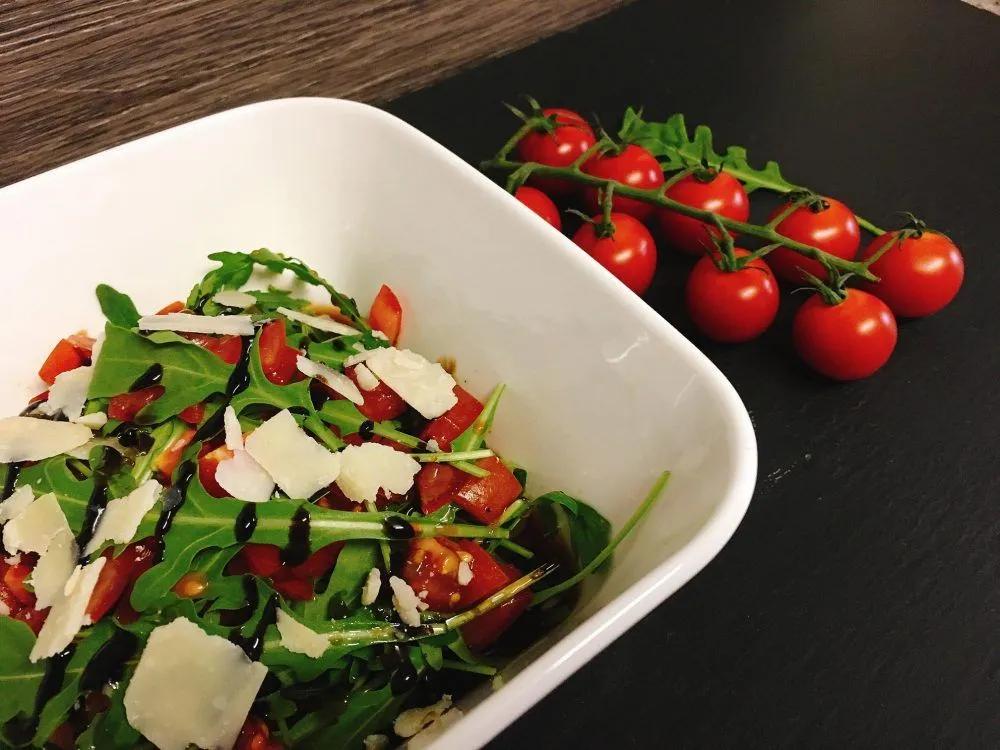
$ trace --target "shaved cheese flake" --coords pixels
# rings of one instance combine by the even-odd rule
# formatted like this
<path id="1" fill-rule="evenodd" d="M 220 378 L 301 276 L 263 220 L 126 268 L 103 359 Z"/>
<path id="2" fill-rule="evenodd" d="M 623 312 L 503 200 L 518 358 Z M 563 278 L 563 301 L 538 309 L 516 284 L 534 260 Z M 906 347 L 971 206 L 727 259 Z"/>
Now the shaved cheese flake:
<path id="1" fill-rule="evenodd" d="M 388 581 L 393 592 L 392 603 L 404 624 L 414 627 L 421 626 L 420 612 L 427 609 L 429 605 L 418 597 L 408 583 L 396 576 L 392 576 Z"/>
<path id="2" fill-rule="evenodd" d="M 281 638 L 281 645 L 290 652 L 302 654 L 315 659 L 321 657 L 330 646 L 329 641 L 327 637 L 310 629 L 293 618 L 280 608 L 277 612 L 276 625 Z"/>
<path id="3" fill-rule="evenodd" d="M 87 427 L 92 430 L 97 430 L 105 426 L 108 421 L 107 413 L 98 411 L 81 416 L 73 420 L 76 423 Z"/>
<path id="4" fill-rule="evenodd" d="M 366 364 L 374 374 L 425 418 L 432 419 L 442 415 L 457 403 L 457 396 L 453 393 L 457 382 L 437 363 L 432 363 L 414 352 L 390 347 L 376 351 L 366 360 Z"/>
<path id="5" fill-rule="evenodd" d="M 361 600 L 362 605 L 368 606 L 374 603 L 378 595 L 381 588 L 381 572 L 377 567 L 373 567 L 369 572 L 362 591 Z"/>
<path id="6" fill-rule="evenodd" d="M 64 650 L 72 641 L 81 628 L 90 623 L 86 610 L 102 569 L 107 559 L 100 556 L 93 562 L 84 567 L 77 566 L 64 588 L 63 594 L 52 606 L 29 656 L 29 660 L 33 663 L 52 656 Z"/>
<path id="7" fill-rule="evenodd" d="M 238 315 L 206 316 L 187 313 L 170 313 L 161 315 L 143 316 L 138 323 L 138 329 L 146 331 L 156 331 L 160 330 L 196 333 L 245 336 L 254 334 L 254 330 L 251 317 L 247 315 Z"/>
<path id="8" fill-rule="evenodd" d="M 247 293 L 234 290 L 225 290 L 216 294 L 212 297 L 212 301 L 222 306 L 244 309 L 253 306 L 257 302 L 256 298 Z"/>
<path id="9" fill-rule="evenodd" d="M 235 411 L 232 406 L 226 406 L 224 413 L 224 419 L 225 441 L 226 447 L 233 451 L 239 450 L 243 448 L 244 444 L 242 429 Z"/>
<path id="10" fill-rule="evenodd" d="M 0 503 L 0 523 L 5 523 L 21 514 L 33 501 L 35 497 L 34 493 L 31 487 L 27 485 L 23 485 L 15 490 L 7 499 Z"/>
<path id="11" fill-rule="evenodd" d="M 7 417 L 0 420 L 0 463 L 10 463 L 26 461 L 37 461 L 71 451 L 87 442 L 92 436 L 91 430 L 80 424 L 27 417 Z"/>
<path id="12" fill-rule="evenodd" d="M 452 696 L 444 695 L 438 702 L 429 706 L 412 708 L 402 712 L 398 715 L 394 722 L 393 728 L 397 735 L 404 738 L 412 737 L 435 721 L 452 707 Z"/>
<path id="13" fill-rule="evenodd" d="M 62 413 L 71 421 L 76 421 L 81 417 L 94 371 L 94 367 L 80 367 L 60 373 L 55 379 L 49 390 L 48 399 L 37 406 L 38 410 L 43 413 L 52 416 Z"/>
<path id="14" fill-rule="evenodd" d="M 297 358 L 297 368 L 300 372 L 308 377 L 320 380 L 330 388 L 356 405 L 363 405 L 365 399 L 356 385 L 345 375 L 329 367 L 313 361 L 299 354 Z"/>
<path id="15" fill-rule="evenodd" d="M 215 750 L 229 750 L 234 744 L 268 670 L 264 665 L 251 661 L 241 649 L 224 638 L 206 633 L 188 619 L 181 617 L 152 631 L 123 698 L 128 723 L 161 750 L 184 750 L 191 746 Z"/>
<path id="16" fill-rule="evenodd" d="M 306 499 L 334 481 L 340 473 L 341 461 L 340 456 L 331 452 L 314 440 L 298 426 L 290 412 L 286 408 L 262 424 L 245 440 L 246 450 L 288 496 L 294 499 Z"/>
<path id="17" fill-rule="evenodd" d="M 355 372 L 360 388 L 366 391 L 371 391 L 378 387 L 379 381 L 369 368 L 363 363 L 359 363 L 355 368 Z"/>
<path id="18" fill-rule="evenodd" d="M 91 350 L 91 367 L 96 366 L 106 337 L 103 330 L 96 338 Z"/>
<path id="19" fill-rule="evenodd" d="M 385 341 L 390 341 L 389 337 L 381 331 L 376 329 L 372 331 L 372 335 L 376 338 Z"/>
<path id="20" fill-rule="evenodd" d="M 408 750 L 422 750 L 430 747 L 443 735 L 445 731 L 464 717 L 464 712 L 455 706 L 443 713 L 417 734 L 410 739 L 406 746 Z"/>
<path id="21" fill-rule="evenodd" d="M 388 736 L 383 734 L 374 734 L 366 736 L 363 740 L 363 750 L 388 750 L 390 743 Z"/>
<path id="22" fill-rule="evenodd" d="M 289 319 L 319 330 L 342 335 L 355 335 L 361 333 L 359 330 L 336 321 L 331 318 L 311 315 L 283 307 L 278 307 L 277 312 Z"/>
<path id="23" fill-rule="evenodd" d="M 367 350 L 359 344 L 355 344 L 355 348 L 358 349 L 358 353 L 350 356 L 344 360 L 344 367 L 352 367 L 364 362 L 381 349 L 375 349 Z"/>
<path id="24" fill-rule="evenodd" d="M 428 452 L 432 452 L 436 453 L 439 452 L 443 452 L 439 444 L 435 439 L 431 439 L 426 441 L 425 445 Z"/>
<path id="25" fill-rule="evenodd" d="M 8 605 L 4 602 L 0 600 L 0 616 L 7 617 L 11 615 L 11 611 Z"/>
<path id="26" fill-rule="evenodd" d="M 35 610 L 41 610 L 52 606 L 64 596 L 64 588 L 75 570 L 79 554 L 77 545 L 72 535 L 67 529 L 53 538 L 46 551 L 39 559 L 31 575 L 31 582 L 36 598 Z"/>
<path id="27" fill-rule="evenodd" d="M 268 501 L 274 493 L 275 483 L 271 477 L 246 450 L 238 449 L 233 451 L 233 456 L 218 462 L 215 478 L 218 484 L 232 497 L 246 502 L 259 503 Z"/>
<path id="28" fill-rule="evenodd" d="M 462 560 L 459 565 L 457 573 L 457 581 L 459 585 L 466 586 L 473 580 L 473 572 L 471 567 L 467 561 Z"/>
<path id="29" fill-rule="evenodd" d="M 348 498 L 357 503 L 369 501 L 374 502 L 380 489 L 401 495 L 409 491 L 413 484 L 413 478 L 420 470 L 420 464 L 408 455 L 388 446 L 375 443 L 365 443 L 358 446 L 349 445 L 340 453 L 341 463 L 340 473 L 336 481 L 338 486 Z"/>
<path id="30" fill-rule="evenodd" d="M 2 537 L 4 548 L 10 552 L 34 552 L 44 555 L 52 540 L 62 533 L 70 531 L 67 520 L 54 493 L 47 493 L 37 498 L 23 509 L 19 514 L 4 525 Z"/>
<path id="31" fill-rule="evenodd" d="M 112 541 L 118 544 L 126 544 L 132 541 L 144 517 L 154 506 L 161 493 L 162 487 L 156 480 L 150 479 L 124 497 L 110 500 L 101 516 L 93 535 L 85 549 L 87 555 L 97 551 L 106 541 Z"/>

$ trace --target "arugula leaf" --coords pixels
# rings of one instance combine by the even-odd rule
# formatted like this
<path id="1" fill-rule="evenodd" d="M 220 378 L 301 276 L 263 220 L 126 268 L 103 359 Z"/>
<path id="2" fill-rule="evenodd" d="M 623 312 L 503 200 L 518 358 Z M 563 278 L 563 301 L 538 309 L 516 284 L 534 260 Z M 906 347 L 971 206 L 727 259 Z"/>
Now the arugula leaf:
<path id="1" fill-rule="evenodd" d="M 217 268 L 209 271 L 199 283 L 190 291 L 186 304 L 189 309 L 197 309 L 204 300 L 225 289 L 237 289 L 248 281 L 253 271 L 254 262 L 250 255 L 240 252 L 229 252 L 224 251 L 214 253 L 208 256 L 210 260 L 218 261 L 221 265 Z"/>
<path id="2" fill-rule="evenodd" d="M 311 414 L 315 412 L 309 391 L 309 379 L 286 385 L 277 385 L 271 382 L 264 373 L 259 350 L 260 332 L 258 332 L 252 344 L 249 354 L 249 386 L 232 398 L 231 403 L 238 416 L 250 406 L 272 406 L 279 409 L 299 409 Z"/>
<path id="3" fill-rule="evenodd" d="M 778 164 L 769 160 L 762 169 L 757 169 L 748 164 L 746 149 L 739 146 L 731 146 L 721 155 L 713 149 L 711 129 L 701 124 L 695 129 L 693 138 L 689 137 L 683 114 L 674 114 L 664 122 L 650 122 L 643 119 L 639 111 L 629 107 L 625 113 L 620 134 L 623 139 L 642 146 L 659 158 L 665 171 L 672 171 L 694 167 L 704 164 L 724 170 L 743 182 L 748 194 L 761 187 L 781 194 L 803 189 L 785 180 Z"/>
<path id="4" fill-rule="evenodd" d="M 6 617 L 0 617 L 0 726 L 18 716 L 29 717 L 34 713 L 35 698 L 46 669 L 45 663 L 41 662 L 33 664 L 27 659 L 36 637 L 25 623 Z"/>
<path id="5" fill-rule="evenodd" d="M 332 596 L 339 596 L 348 606 L 355 606 L 359 601 L 362 588 L 371 569 L 377 566 L 379 558 L 378 546 L 370 541 L 352 541 L 345 545 L 337 559 L 330 581 L 324 594 L 328 602 Z"/>
<path id="6" fill-rule="evenodd" d="M 390 685 L 377 690 L 355 692 L 350 695 L 345 709 L 332 725 L 302 740 L 299 746 L 305 750 L 325 750 L 329 748 L 341 748 L 355 750 L 362 747 L 364 738 L 369 735 L 376 734 L 390 726 L 410 693 L 406 692 L 394 696 Z"/>
<path id="7" fill-rule="evenodd" d="M 595 559 L 608 544 L 611 536 L 611 524 L 606 518 L 591 506 L 558 490 L 539 497 L 535 502 L 536 510 L 548 505 L 554 512 L 558 532 L 562 536 L 567 548 L 572 550 L 579 569 L 583 569 Z M 610 563 L 610 558 L 605 561 L 605 566 Z"/>
<path id="8" fill-rule="evenodd" d="M 128 392 L 135 381 L 155 363 L 162 367 L 164 395 L 141 410 L 136 421 L 143 424 L 159 423 L 177 414 L 185 408 L 202 401 L 214 394 L 224 392 L 233 366 L 228 365 L 215 354 L 172 333 L 164 332 L 148 337 L 109 323 L 106 327 L 106 339 L 94 371 L 88 398 L 109 397 Z"/>
<path id="9" fill-rule="evenodd" d="M 96 289 L 96 295 L 102 311 L 105 316 L 112 324 L 126 328 L 132 328 L 137 326 L 140 316 L 133 302 L 129 296 L 116 290 L 107 284 L 99 284 Z"/>
<path id="10" fill-rule="evenodd" d="M 284 307 L 290 309 L 297 310 L 306 306 L 308 302 L 300 298 L 292 296 L 289 292 L 277 288 L 273 286 L 269 286 L 267 290 L 251 290 L 246 292 L 257 300 L 256 306 L 263 312 L 273 312 L 279 307 Z"/>
<path id="11" fill-rule="evenodd" d="M 70 456 L 60 455 L 23 467 L 18 479 L 18 485 L 30 485 L 37 496 L 51 492 L 55 494 L 62 510 L 75 533 L 79 532 L 82 526 L 86 509 L 94 489 L 93 478 L 77 479 L 68 467 Z"/>
<path id="12" fill-rule="evenodd" d="M 117 750 L 140 747 L 140 734 L 128 723 L 123 701 L 131 675 L 126 675 L 111 691 L 109 695 L 111 704 L 108 710 L 97 715 L 77 740 L 77 749 L 82 750 Z"/>

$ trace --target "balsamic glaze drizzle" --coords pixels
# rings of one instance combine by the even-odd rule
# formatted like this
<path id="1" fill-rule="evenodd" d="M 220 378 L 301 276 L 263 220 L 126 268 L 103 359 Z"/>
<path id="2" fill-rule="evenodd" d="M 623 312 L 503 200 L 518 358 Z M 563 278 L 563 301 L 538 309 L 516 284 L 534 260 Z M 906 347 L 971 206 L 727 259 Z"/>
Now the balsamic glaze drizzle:
<path id="1" fill-rule="evenodd" d="M 154 440 L 148 431 L 135 427 L 124 425 L 117 430 L 115 434 L 119 442 L 123 447 L 137 451 L 139 453 L 147 453 L 153 446 Z"/>
<path id="2" fill-rule="evenodd" d="M 67 665 L 75 650 L 75 646 L 71 644 L 68 648 L 46 660 L 46 667 L 37 692 L 32 716 L 10 722 L 5 729 L 6 736 L 18 746 L 28 744 L 37 730 L 42 710 L 49 701 L 60 689 L 64 680 Z"/>
<path id="3" fill-rule="evenodd" d="M 224 430 L 224 414 L 233 397 L 247 388 L 250 382 L 249 366 L 250 362 L 250 353 L 253 341 L 253 337 L 243 337 L 242 342 L 242 349 L 240 358 L 229 378 L 225 393 L 226 399 L 219 407 L 200 427 L 193 438 L 192 442 L 200 442 L 214 438 Z"/>
<path id="4" fill-rule="evenodd" d="M 281 550 L 281 560 L 288 565 L 297 565 L 303 563 L 310 555 L 310 515 L 308 510 L 303 506 L 298 508 L 293 516 L 289 530 L 289 540 L 287 546 Z"/>
<path id="5" fill-rule="evenodd" d="M 404 657 L 398 667 L 392 674 L 390 682 L 391 692 L 395 695 L 399 695 L 406 692 L 415 687 L 419 679 L 419 674 L 408 658 Z"/>
<path id="6" fill-rule="evenodd" d="M 277 614 L 278 594 L 272 593 L 267 602 L 252 635 L 248 637 L 243 636 L 239 628 L 233 630 L 230 635 L 229 640 L 242 649 L 251 660 L 258 661 L 261 655 L 264 645 L 264 636 L 268 628 L 276 622 Z"/>
<path id="7" fill-rule="evenodd" d="M 79 685 L 81 691 L 98 690 L 110 682 L 116 681 L 121 678 L 125 664 L 136 652 L 139 642 L 137 636 L 125 630 L 116 629 L 113 635 L 100 648 L 83 671 Z"/>
<path id="8" fill-rule="evenodd" d="M 13 494 L 18 477 L 23 464 L 19 463 L 12 463 L 8 465 L 6 479 L 0 497 L 0 501 L 5 500 Z"/>
<path id="9" fill-rule="evenodd" d="M 79 533 L 75 539 L 80 552 L 79 563 L 84 564 L 88 556 L 84 551 L 96 531 L 97 526 L 109 500 L 108 479 L 122 466 L 122 455 L 113 449 L 105 446 L 101 452 L 100 461 L 95 463 L 92 475 L 94 487 L 85 510 L 83 522 Z"/>
<path id="10" fill-rule="evenodd" d="M 196 471 L 196 465 L 193 460 L 189 460 L 182 464 L 178 471 L 176 483 L 165 492 L 163 498 L 163 508 L 155 528 L 155 535 L 161 539 L 169 530 L 176 515 L 184 504 L 188 486 Z"/>
<path id="11" fill-rule="evenodd" d="M 144 389 L 160 383 L 163 377 L 163 368 L 158 362 L 151 366 L 131 384 L 128 390 L 131 392 Z"/>
<path id="12" fill-rule="evenodd" d="M 371 440 L 374 435 L 375 425 L 373 421 L 369 420 L 364 420 L 359 427 L 358 433 L 362 440 L 366 441 Z"/>
<path id="13" fill-rule="evenodd" d="M 256 507 L 254 503 L 247 503 L 237 516 L 235 522 L 234 534 L 237 542 L 242 544 L 248 541 L 251 537 L 256 527 L 258 521 Z"/>
<path id="14" fill-rule="evenodd" d="M 383 529 L 386 535 L 393 539 L 406 540 L 415 538 L 416 533 L 412 525 L 401 516 L 389 516 L 383 523 Z"/>

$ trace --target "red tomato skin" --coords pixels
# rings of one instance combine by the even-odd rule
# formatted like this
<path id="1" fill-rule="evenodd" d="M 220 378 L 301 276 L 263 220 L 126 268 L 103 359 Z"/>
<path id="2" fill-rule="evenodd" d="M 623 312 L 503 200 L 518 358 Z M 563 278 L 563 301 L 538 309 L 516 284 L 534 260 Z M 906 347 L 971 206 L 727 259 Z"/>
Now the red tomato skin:
<path id="1" fill-rule="evenodd" d="M 736 343 L 748 341 L 760 335 L 772 324 L 778 311 L 780 296 L 777 282 L 767 264 L 757 258 L 739 271 L 728 272 L 718 269 L 711 256 L 706 255 L 695 264 L 686 283 L 686 305 L 689 316 L 700 331 L 713 340 L 725 343 Z M 736 255 L 742 257 L 750 254 L 745 249 L 735 248 Z"/>
<path id="2" fill-rule="evenodd" d="M 286 385 L 293 380 L 297 372 L 297 363 L 298 351 L 287 345 L 287 338 L 284 320 L 278 319 L 270 322 L 263 326 L 258 341 L 259 356 L 264 373 L 268 380 L 277 385 Z"/>
<path id="3" fill-rule="evenodd" d="M 278 741 L 271 739 L 269 728 L 263 720 L 251 715 L 246 720 L 238 736 L 234 750 L 284 750 L 284 746 Z"/>
<path id="4" fill-rule="evenodd" d="M 425 602 L 436 612 L 454 612 L 462 606 L 462 589 L 457 580 L 458 570 L 462 559 L 459 555 L 460 549 L 454 540 L 438 537 L 411 540 L 408 553 L 402 569 L 402 577 Z"/>
<path id="5" fill-rule="evenodd" d="M 264 578 L 269 578 L 275 575 L 283 567 L 280 548 L 273 544 L 246 543 L 239 554 L 246 563 L 247 570 L 252 574 Z"/>
<path id="6" fill-rule="evenodd" d="M 749 199 L 740 181 L 725 172 L 719 172 L 707 183 L 695 175 L 688 175 L 666 189 L 666 196 L 681 203 L 711 211 L 729 219 L 746 222 L 750 215 Z M 686 254 L 701 255 L 714 248 L 711 236 L 718 237 L 718 230 L 702 221 L 685 216 L 669 209 L 663 208 L 657 214 L 662 235 L 669 245 Z M 730 232 L 734 238 L 736 233 Z"/>
<path id="7" fill-rule="evenodd" d="M 205 404 L 202 402 L 187 407 L 178 414 L 181 420 L 193 426 L 198 426 L 204 418 L 205 410 Z"/>
<path id="8" fill-rule="evenodd" d="M 33 606 L 28 606 L 16 612 L 12 612 L 10 616 L 14 619 L 23 622 L 29 626 L 37 637 L 50 611 L 49 607 L 43 610 L 35 610 Z"/>
<path id="9" fill-rule="evenodd" d="M 462 637 L 468 647 L 475 651 L 482 651 L 494 643 L 521 616 L 531 603 L 533 597 L 529 591 L 522 591 L 506 602 L 495 609 L 473 620 L 461 628 Z"/>
<path id="10" fill-rule="evenodd" d="M 593 130 L 580 115 L 569 110 L 554 108 L 546 108 L 541 111 L 545 116 L 555 116 L 556 126 L 551 134 L 542 129 L 526 134 L 517 145 L 517 154 L 522 161 L 535 162 L 549 166 L 565 167 L 573 163 L 597 142 Z M 577 192 L 578 186 L 570 181 L 553 178 L 542 178 L 532 177 L 531 184 L 553 197 L 567 197 Z"/>
<path id="11" fill-rule="evenodd" d="M 456 385 L 452 391 L 459 401 L 444 414 L 430 421 L 419 436 L 425 441 L 435 440 L 441 449 L 446 450 L 450 448 L 450 444 L 474 423 L 483 410 L 483 404 L 464 389 Z"/>
<path id="12" fill-rule="evenodd" d="M 372 304 L 369 314 L 369 323 L 373 329 L 380 331 L 387 336 L 391 344 L 395 344 L 398 340 L 401 332 L 403 316 L 402 307 L 397 297 L 390 287 L 383 283 Z"/>
<path id="13" fill-rule="evenodd" d="M 218 465 L 221 461 L 232 457 L 233 453 L 224 445 L 213 448 L 206 444 L 202 449 L 198 459 L 198 472 L 199 480 L 206 492 L 211 496 L 217 498 L 222 498 L 230 496 L 218 483 L 216 479 L 216 472 Z"/>
<path id="14" fill-rule="evenodd" d="M 376 387 L 370 391 L 361 388 L 356 373 L 356 367 L 345 368 L 345 375 L 357 385 L 365 402 L 357 408 L 366 419 L 376 422 L 390 420 L 400 416 L 407 408 L 406 402 L 384 383 L 380 381 Z M 335 399 L 342 399 L 343 397 L 321 383 L 320 385 Z"/>
<path id="15" fill-rule="evenodd" d="M 653 190 L 659 188 L 664 182 L 664 173 L 657 160 L 649 151 L 635 144 L 629 144 L 622 149 L 620 153 L 609 152 L 591 157 L 582 167 L 583 172 L 596 177 L 614 180 L 635 188 Z M 628 214 L 642 221 L 646 220 L 652 216 L 656 207 L 652 204 L 628 197 L 614 195 L 612 199 L 612 211 Z M 587 187 L 584 192 L 584 201 L 588 211 L 595 213 L 602 212 L 599 190 L 593 187 Z"/>
<path id="16" fill-rule="evenodd" d="M 34 566 L 22 556 L 21 561 L 13 565 L 6 565 L 3 574 L 3 586 L 21 606 L 34 606 L 36 599 L 34 594 L 26 588 L 25 582 L 30 576 Z"/>
<path id="17" fill-rule="evenodd" d="M 635 293 L 641 295 L 649 288 L 656 270 L 657 252 L 652 236 L 642 223 L 628 214 L 611 213 L 611 221 L 614 227 L 614 234 L 610 237 L 598 237 L 596 223 L 600 223 L 604 217 L 594 216 L 591 222 L 584 223 L 574 235 L 573 241 Z"/>
<path id="18" fill-rule="evenodd" d="M 185 311 L 186 308 L 184 303 L 180 301 L 173 301 L 165 306 L 157 312 L 157 315 L 163 315 Z"/>
<path id="19" fill-rule="evenodd" d="M 196 344 L 215 354 L 228 364 L 235 365 L 241 357 L 243 344 L 240 336 L 234 335 L 214 335 L 195 333 L 182 333 L 181 335 Z"/>
<path id="20" fill-rule="evenodd" d="M 557 206 L 547 195 L 537 188 L 525 185 L 518 188 L 514 194 L 515 198 L 543 219 L 557 230 L 562 231 L 561 215 Z"/>
<path id="21" fill-rule="evenodd" d="M 288 570 L 281 570 L 271 580 L 272 587 L 286 599 L 294 601 L 310 601 L 315 597 L 314 582 L 310 580 L 296 577 Z"/>
<path id="22" fill-rule="evenodd" d="M 321 577 L 332 569 L 345 543 L 341 542 L 334 542 L 315 551 L 303 563 L 288 568 L 289 572 L 296 577 L 306 579 L 316 579 Z"/>
<path id="23" fill-rule="evenodd" d="M 870 266 L 870 270 L 881 279 L 876 283 L 863 283 L 862 288 L 883 300 L 897 316 L 909 318 L 925 317 L 939 311 L 949 304 L 957 294 L 964 280 L 964 261 L 961 251 L 947 236 L 936 232 L 924 231 L 921 235 L 905 238 L 897 242 Z M 874 239 L 862 252 L 862 261 L 868 258 L 897 236 L 899 232 L 889 232 Z"/>
<path id="24" fill-rule="evenodd" d="M 476 465 L 489 471 L 491 475 L 481 478 L 470 476 L 459 489 L 454 499 L 454 503 L 484 524 L 495 524 L 510 504 L 520 495 L 522 487 L 512 473 L 496 455 L 477 461 Z"/>
<path id="25" fill-rule="evenodd" d="M 455 492 L 463 481 L 464 473 L 447 464 L 441 463 L 425 463 L 416 477 L 416 481 L 421 505 L 421 511 L 425 514 L 433 513 L 453 501 L 455 497 Z"/>
<path id="26" fill-rule="evenodd" d="M 168 447 L 156 458 L 155 467 L 165 477 L 169 479 L 173 474 L 181 460 L 184 451 L 192 441 L 196 433 L 195 429 L 188 429 L 183 433 L 172 441 Z"/>
<path id="27" fill-rule="evenodd" d="M 473 573 L 472 579 L 461 589 L 463 608 L 471 606 L 504 587 L 511 581 L 519 577 L 520 573 L 511 578 L 504 566 L 485 549 L 473 540 L 463 539 L 454 540 L 461 553 L 468 556 L 467 561 Z"/>
<path id="28" fill-rule="evenodd" d="M 85 357 L 68 339 L 61 339 L 47 357 L 38 372 L 39 377 L 50 386 L 58 375 L 77 368 L 84 364 Z"/>
<path id="29" fill-rule="evenodd" d="M 793 322 L 793 341 L 798 354 L 813 369 L 834 380 L 849 381 L 868 377 L 882 367 L 891 356 L 897 341 L 896 321 L 887 305 L 876 297 L 861 290 L 848 288 L 846 300 L 836 305 L 828 305 L 819 294 L 814 294 L 798 309 Z"/>
<path id="30" fill-rule="evenodd" d="M 112 556 L 114 548 L 108 548 L 102 555 L 106 561 L 100 572 L 86 611 L 92 622 L 97 622 L 119 603 L 130 586 L 158 560 L 161 545 L 153 538 L 148 538 L 128 545 L 116 558 Z"/>
<path id="31" fill-rule="evenodd" d="M 164 392 L 164 386 L 154 385 L 145 388 L 114 396 L 110 399 L 107 413 L 109 418 L 127 422 L 134 422 L 139 412 L 149 404 L 161 397 Z"/>
<path id="32" fill-rule="evenodd" d="M 831 198 L 822 198 L 828 207 L 815 210 L 809 205 L 799 206 L 776 226 L 776 231 L 789 238 L 815 247 L 837 257 L 847 260 L 853 260 L 857 253 L 860 241 L 860 229 L 854 214 L 844 203 Z M 802 269 L 825 281 L 827 276 L 826 270 L 819 262 L 784 247 L 778 247 L 765 256 L 775 275 L 787 282 L 800 285 L 806 278 L 802 273 Z M 787 209 L 787 204 L 783 204 L 770 214 L 769 222 Z"/>

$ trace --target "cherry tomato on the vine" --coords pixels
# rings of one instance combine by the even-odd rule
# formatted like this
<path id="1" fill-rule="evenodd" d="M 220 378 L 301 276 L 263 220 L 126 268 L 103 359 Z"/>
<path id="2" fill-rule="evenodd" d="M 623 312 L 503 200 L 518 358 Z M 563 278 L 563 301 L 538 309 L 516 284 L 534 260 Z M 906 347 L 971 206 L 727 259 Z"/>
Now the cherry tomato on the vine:
<path id="1" fill-rule="evenodd" d="M 964 278 L 964 261 L 961 252 L 949 238 L 940 233 L 926 230 L 920 232 L 906 232 L 877 260 L 870 266 L 870 270 L 881 279 L 878 283 L 866 283 L 864 288 L 884 301 L 897 316 L 915 318 L 930 315 L 942 309 L 957 295 Z M 862 253 L 862 260 L 871 257 L 889 242 L 900 236 L 900 232 L 889 232 L 874 239 Z"/>
<path id="2" fill-rule="evenodd" d="M 793 337 L 795 348 L 803 360 L 814 369 L 832 379 L 844 381 L 856 380 L 870 376 L 886 363 L 894 350 L 897 339 L 897 326 L 891 310 L 878 298 L 861 290 L 851 288 L 846 290 L 846 298 L 838 304 L 830 304 L 818 293 L 812 295 L 797 311 L 793 324 Z"/>
<path id="3" fill-rule="evenodd" d="M 573 241 L 637 294 L 644 294 L 651 282 L 657 265 L 657 251 L 652 236 L 642 223 L 628 214 L 611 213 L 611 236 L 600 236 L 603 217 L 598 215 L 582 225 L 574 235 Z"/>
<path id="4" fill-rule="evenodd" d="M 817 198 L 796 208 L 774 227 L 778 233 L 789 238 L 812 246 L 845 260 L 854 260 L 860 241 L 860 230 L 854 214 L 846 205 L 832 198 Z M 779 247 L 768 254 L 767 261 L 776 275 L 787 282 L 802 283 L 806 278 L 802 273 L 802 269 L 824 281 L 827 277 L 826 270 L 818 261 L 785 247 Z M 769 221 L 774 219 L 790 207 L 787 203 L 778 207 L 770 216 Z"/>
<path id="5" fill-rule="evenodd" d="M 596 144 L 596 139 L 593 130 L 579 114 L 566 109 L 554 108 L 545 108 L 541 113 L 547 117 L 554 117 L 555 124 L 551 131 L 540 129 L 526 134 L 517 145 L 518 156 L 523 161 L 536 162 L 547 166 L 567 167 Z M 531 183 L 551 196 L 567 196 L 577 191 L 577 185 L 571 181 L 548 178 L 533 177 Z"/>
<path id="6" fill-rule="evenodd" d="M 664 183 L 663 171 L 657 159 L 646 149 L 634 144 L 629 144 L 619 151 L 613 150 L 596 154 L 585 162 L 582 169 L 585 173 L 605 179 L 613 180 L 639 189 L 657 189 Z M 649 218 L 655 210 L 655 205 L 632 198 L 616 195 L 612 196 L 612 206 L 614 211 L 629 214 L 641 220 Z M 592 212 L 601 212 L 601 201 L 599 188 L 587 187 L 584 193 L 584 199 L 588 210 Z"/>
<path id="7" fill-rule="evenodd" d="M 697 262 L 689 275 L 686 286 L 686 305 L 688 313 L 698 329 L 713 340 L 728 343 L 744 342 L 757 337 L 771 325 L 778 311 L 780 295 L 777 282 L 767 265 L 762 259 L 754 259 L 738 270 L 730 271 L 718 267 L 713 256 L 707 254 Z M 748 250 L 737 248 L 733 251 L 738 258 L 749 255 Z"/>
<path id="8" fill-rule="evenodd" d="M 745 190 L 739 180 L 727 173 L 713 170 L 700 170 L 682 178 L 666 189 L 666 196 L 678 202 L 709 211 L 733 220 L 746 221 L 749 217 L 749 201 Z M 669 244 L 686 254 L 699 255 L 713 248 L 712 237 L 719 237 L 718 229 L 703 222 L 668 209 L 664 208 L 657 213 L 662 234 Z"/>
<path id="9" fill-rule="evenodd" d="M 518 188 L 513 196 L 560 232 L 562 228 L 562 222 L 559 210 L 555 203 L 544 193 L 540 189 L 525 185 Z"/>

